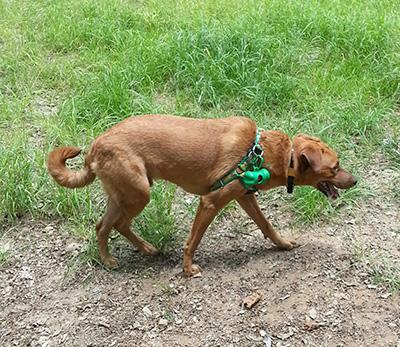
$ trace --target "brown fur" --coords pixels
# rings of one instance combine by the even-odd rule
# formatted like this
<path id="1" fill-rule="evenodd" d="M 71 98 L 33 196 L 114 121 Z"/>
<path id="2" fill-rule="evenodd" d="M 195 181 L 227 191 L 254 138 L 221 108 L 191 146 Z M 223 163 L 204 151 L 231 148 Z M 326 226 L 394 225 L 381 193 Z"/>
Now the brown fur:
<path id="1" fill-rule="evenodd" d="M 155 254 L 156 249 L 133 232 L 130 227 L 132 219 L 140 213 L 149 201 L 150 187 L 154 179 L 163 179 L 177 184 L 188 192 L 201 195 L 200 202 L 191 232 L 186 242 L 184 250 L 184 272 L 190 276 L 200 270 L 191 261 L 205 231 L 220 209 L 232 200 L 236 199 L 240 205 L 256 223 L 266 238 L 270 238 L 281 249 L 291 249 L 297 245 L 294 241 L 282 238 L 273 228 L 261 212 L 254 195 L 246 195 L 246 191 L 237 179 L 218 191 L 210 192 L 210 188 L 214 182 L 238 164 L 253 142 L 256 134 L 256 125 L 252 120 L 242 117 L 233 117 L 222 119 L 194 119 L 162 115 L 143 115 L 129 118 L 114 126 L 95 140 L 86 156 L 84 168 L 79 171 L 72 171 L 65 167 L 66 160 L 77 156 L 81 151 L 76 147 L 65 147 L 57 148 L 50 153 L 48 159 L 48 171 L 60 185 L 71 188 L 82 187 L 92 182 L 95 176 L 99 177 L 109 198 L 106 213 L 96 226 L 99 249 L 101 259 L 106 266 L 112 268 L 118 265 L 117 260 L 108 252 L 108 235 L 113 227 L 145 254 Z M 260 143 L 264 150 L 265 162 L 271 174 L 271 179 L 257 188 L 266 190 L 279 186 L 286 185 L 288 165 L 292 148 L 294 152 L 294 161 L 296 176 L 295 185 L 310 185 L 316 187 L 319 182 L 329 180 L 341 188 L 349 188 L 356 182 L 353 176 L 336 166 L 338 160 L 336 154 L 317 138 L 300 135 L 294 138 L 293 144 L 287 135 L 277 131 L 261 131 Z"/>

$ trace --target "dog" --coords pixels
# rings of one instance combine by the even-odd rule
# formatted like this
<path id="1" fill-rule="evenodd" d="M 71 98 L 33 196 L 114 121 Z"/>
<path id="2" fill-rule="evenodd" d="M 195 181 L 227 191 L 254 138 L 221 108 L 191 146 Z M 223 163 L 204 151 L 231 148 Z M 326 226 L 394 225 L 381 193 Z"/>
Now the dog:
<path id="1" fill-rule="evenodd" d="M 84 167 L 79 172 L 66 168 L 66 160 L 78 156 L 81 148 L 69 146 L 56 148 L 48 154 L 48 171 L 57 183 L 67 188 L 81 188 L 92 182 L 98 176 L 108 197 L 107 211 L 96 226 L 97 239 L 101 261 L 108 268 L 118 268 L 118 260 L 109 253 L 108 240 L 111 229 L 115 228 L 143 253 L 151 255 L 158 253 L 154 247 L 131 230 L 131 221 L 144 209 L 150 198 L 150 188 L 156 179 L 166 180 L 179 186 L 189 193 L 200 195 L 200 201 L 191 231 L 184 246 L 183 265 L 184 272 L 188 277 L 201 271 L 200 267 L 192 262 L 193 256 L 207 228 L 220 210 L 232 200 L 236 200 L 261 230 L 265 238 L 269 238 L 279 249 L 290 250 L 298 245 L 295 241 L 279 235 L 264 216 L 253 193 L 257 190 L 267 190 L 280 186 L 287 186 L 290 192 L 294 186 L 312 186 L 334 200 L 338 195 L 338 188 L 345 189 L 353 187 L 357 181 L 353 175 L 340 167 L 337 154 L 318 138 L 300 134 L 291 140 L 288 135 L 278 131 L 258 129 L 254 121 L 245 117 L 230 117 L 222 119 L 196 119 L 166 115 L 141 115 L 128 118 L 115 125 L 94 140 L 85 157 Z M 238 166 L 246 156 L 258 156 L 262 167 L 256 167 L 250 174 L 268 170 L 269 179 L 259 179 L 253 185 L 244 184 L 243 173 Z M 227 183 L 222 180 L 231 171 L 233 179 Z"/>

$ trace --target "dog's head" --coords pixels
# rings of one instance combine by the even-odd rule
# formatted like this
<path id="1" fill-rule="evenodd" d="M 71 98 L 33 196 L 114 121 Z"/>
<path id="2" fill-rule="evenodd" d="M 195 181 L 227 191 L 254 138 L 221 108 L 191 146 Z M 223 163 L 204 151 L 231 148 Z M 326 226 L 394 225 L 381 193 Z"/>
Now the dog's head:
<path id="1" fill-rule="evenodd" d="M 341 168 L 337 154 L 318 138 L 305 135 L 298 135 L 293 139 L 296 168 L 296 172 L 295 185 L 309 185 L 314 187 L 331 199 L 336 199 L 339 195 L 337 188 L 346 189 L 353 187 L 357 183 L 357 179 L 353 175 Z"/>

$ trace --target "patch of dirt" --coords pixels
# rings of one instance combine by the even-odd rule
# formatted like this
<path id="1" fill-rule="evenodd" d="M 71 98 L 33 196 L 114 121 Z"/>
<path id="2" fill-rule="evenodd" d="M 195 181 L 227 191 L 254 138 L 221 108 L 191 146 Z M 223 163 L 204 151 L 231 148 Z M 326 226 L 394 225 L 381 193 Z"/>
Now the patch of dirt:
<path id="1" fill-rule="evenodd" d="M 194 258 L 203 270 L 203 277 L 187 279 L 181 276 L 182 252 L 180 245 L 164 256 L 145 257 L 133 250 L 127 242 L 111 242 L 113 251 L 119 258 L 121 267 L 118 271 L 109 272 L 96 265 L 83 263 L 77 259 L 83 242 L 71 236 L 54 221 L 32 222 L 26 221 L 5 231 L 0 242 L 11 246 L 11 254 L 7 262 L 1 266 L 0 281 L 0 346 L 7 346 L 221 346 L 267 346 L 271 337 L 272 346 L 400 346 L 400 295 L 389 291 L 387 287 L 373 283 L 368 271 L 368 263 L 354 260 L 354 247 L 360 247 L 367 252 L 381 254 L 399 266 L 399 205 L 386 192 L 398 174 L 386 168 L 379 176 L 380 182 L 372 172 L 369 187 L 376 196 L 360 202 L 359 209 L 343 209 L 336 218 L 302 228 L 280 213 L 282 206 L 273 204 L 267 209 L 275 226 L 284 234 L 296 238 L 302 246 L 289 252 L 278 251 L 270 242 L 265 240 L 240 210 L 233 210 L 219 218 L 206 234 Z M 261 300 L 249 310 L 243 306 L 243 299 L 254 292 L 261 293 Z"/>

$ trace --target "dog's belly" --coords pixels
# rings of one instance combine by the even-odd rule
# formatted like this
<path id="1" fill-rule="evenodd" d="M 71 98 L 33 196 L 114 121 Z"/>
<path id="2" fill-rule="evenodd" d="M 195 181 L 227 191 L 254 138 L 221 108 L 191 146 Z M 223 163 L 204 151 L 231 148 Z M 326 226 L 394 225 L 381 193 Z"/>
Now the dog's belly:
<path id="1" fill-rule="evenodd" d="M 204 195 L 209 193 L 211 184 L 209 185 L 207 180 L 204 178 L 195 177 L 189 173 L 185 175 L 175 175 L 172 173 L 168 175 L 168 172 L 164 172 L 157 175 L 148 176 L 150 183 L 154 180 L 162 180 L 170 182 L 178 186 L 187 192 L 198 195 Z"/>
<path id="2" fill-rule="evenodd" d="M 176 184 L 180 187 L 187 192 L 193 194 L 200 195 L 204 195 L 209 193 L 210 192 L 209 188 L 201 187 L 192 185 L 184 184 Z"/>

